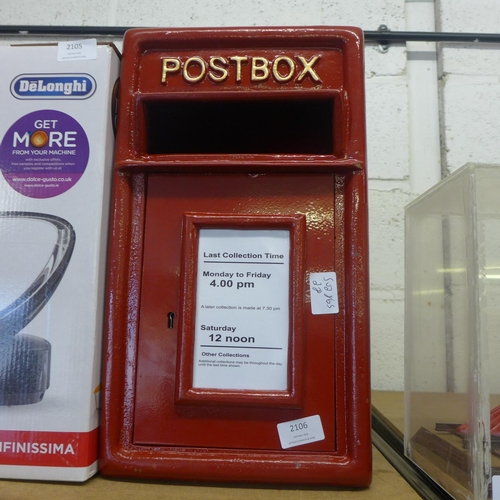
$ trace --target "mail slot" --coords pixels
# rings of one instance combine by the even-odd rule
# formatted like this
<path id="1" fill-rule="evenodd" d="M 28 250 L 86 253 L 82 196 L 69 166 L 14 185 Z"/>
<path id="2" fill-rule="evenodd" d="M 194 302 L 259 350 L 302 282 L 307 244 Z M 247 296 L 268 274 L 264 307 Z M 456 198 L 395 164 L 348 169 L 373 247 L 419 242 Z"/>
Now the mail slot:
<path id="1" fill-rule="evenodd" d="M 163 29 L 130 30 L 125 35 L 120 90 L 108 280 L 108 303 L 102 409 L 101 468 L 104 475 L 157 479 L 367 486 L 371 479 L 368 276 L 363 39 L 359 28 L 315 28 Z"/>

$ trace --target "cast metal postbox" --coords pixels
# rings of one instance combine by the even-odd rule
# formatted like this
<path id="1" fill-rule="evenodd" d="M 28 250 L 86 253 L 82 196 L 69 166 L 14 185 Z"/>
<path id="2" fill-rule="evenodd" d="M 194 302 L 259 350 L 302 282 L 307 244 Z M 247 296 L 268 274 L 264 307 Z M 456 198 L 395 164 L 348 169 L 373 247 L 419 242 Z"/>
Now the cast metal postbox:
<path id="1" fill-rule="evenodd" d="M 108 283 L 109 288 L 101 446 L 101 471 L 107 475 L 168 479 L 366 486 L 371 481 L 368 278 L 363 41 L 361 29 L 319 28 L 168 29 L 132 30 L 125 35 L 119 104 Z"/>

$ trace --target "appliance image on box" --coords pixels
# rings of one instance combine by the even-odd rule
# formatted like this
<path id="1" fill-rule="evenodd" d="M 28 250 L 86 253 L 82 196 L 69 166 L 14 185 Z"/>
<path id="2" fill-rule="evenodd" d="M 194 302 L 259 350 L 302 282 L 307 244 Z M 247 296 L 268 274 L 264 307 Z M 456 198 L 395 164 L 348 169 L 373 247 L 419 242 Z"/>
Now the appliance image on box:
<path id="1" fill-rule="evenodd" d="M 0 405 L 5 406 L 33 404 L 41 401 L 50 384 L 50 366 L 51 344 L 43 338 L 21 332 L 47 304 L 61 281 L 71 258 L 76 239 L 74 229 L 68 221 L 54 215 L 31 212 L 0 212 L 0 218 L 17 219 L 33 219 L 49 223 L 57 230 L 57 240 L 45 266 L 28 288 L 12 303 L 0 311 Z"/>

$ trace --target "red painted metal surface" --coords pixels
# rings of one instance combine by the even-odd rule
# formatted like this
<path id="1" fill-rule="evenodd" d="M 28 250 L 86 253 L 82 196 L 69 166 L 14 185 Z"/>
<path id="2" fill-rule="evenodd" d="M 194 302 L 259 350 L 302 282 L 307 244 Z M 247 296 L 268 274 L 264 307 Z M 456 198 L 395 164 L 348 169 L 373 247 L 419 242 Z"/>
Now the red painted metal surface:
<path id="1" fill-rule="evenodd" d="M 108 304 L 101 435 L 101 471 L 107 475 L 164 479 L 367 486 L 371 479 L 367 208 L 366 196 L 365 131 L 362 32 L 357 28 L 276 28 L 132 30 L 125 35 L 123 55 L 109 259 Z M 287 389 L 278 391 L 197 389 L 193 387 L 193 350 L 196 308 L 196 255 L 198 229 L 211 227 L 288 229 L 291 241 Z M 309 291 L 309 273 L 336 271 L 339 294 L 339 314 L 312 315 Z M 277 424 L 320 415 L 325 439 L 285 449 L 280 445 Z"/>

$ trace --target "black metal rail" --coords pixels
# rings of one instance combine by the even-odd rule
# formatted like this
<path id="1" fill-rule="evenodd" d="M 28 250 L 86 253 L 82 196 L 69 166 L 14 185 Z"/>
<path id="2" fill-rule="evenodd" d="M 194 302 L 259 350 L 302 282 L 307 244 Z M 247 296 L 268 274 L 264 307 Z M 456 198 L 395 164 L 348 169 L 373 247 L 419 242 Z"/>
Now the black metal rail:
<path id="1" fill-rule="evenodd" d="M 424 42 L 473 43 L 500 43 L 500 33 L 465 33 L 443 32 L 424 32 L 402 31 L 379 30 L 377 31 L 364 31 L 365 41 L 377 43 L 384 45 L 393 44 L 399 44 L 407 42 Z M 125 31 L 134 27 L 92 26 L 62 26 L 0 25 L 0 36 L 87 36 L 110 37 L 120 37 L 124 35 Z"/>
<path id="2" fill-rule="evenodd" d="M 421 32 L 389 31 L 364 31 L 365 41 L 375 42 L 382 44 L 414 42 L 439 42 L 462 43 L 500 43 L 500 34 L 472 33 L 435 32 Z"/>

